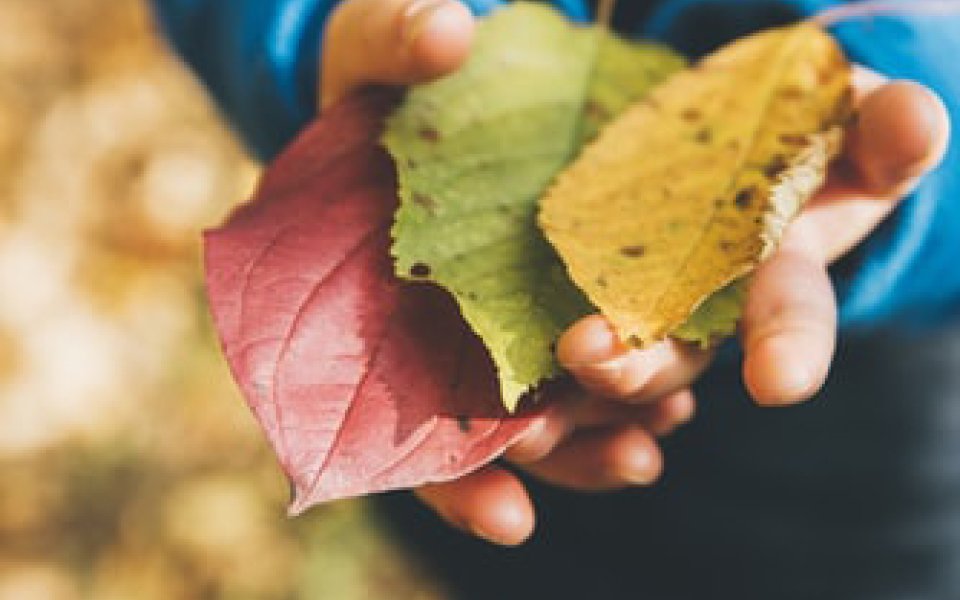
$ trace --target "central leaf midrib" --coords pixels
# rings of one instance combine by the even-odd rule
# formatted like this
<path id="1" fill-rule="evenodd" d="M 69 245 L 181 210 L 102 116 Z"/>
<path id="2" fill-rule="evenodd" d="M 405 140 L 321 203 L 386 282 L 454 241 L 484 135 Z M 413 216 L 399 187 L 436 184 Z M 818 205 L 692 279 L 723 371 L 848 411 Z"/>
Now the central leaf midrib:
<path id="1" fill-rule="evenodd" d="M 749 141 L 742 154 L 724 191 L 722 197 L 728 197 L 749 158 L 755 149 L 760 132 L 776 96 L 776 85 L 771 85 L 768 97 L 763 104 L 763 108 L 750 136 Z M 677 270 L 677 275 L 686 271 L 693 257 L 701 247 L 708 233 L 711 229 L 721 211 L 720 207 L 714 207 L 707 222 L 682 260 Z M 791 43 L 785 45 L 776 62 L 776 68 L 770 71 L 774 75 L 770 78 L 774 83 L 780 79 L 782 71 L 781 67 L 788 61 L 795 51 L 795 45 L 803 41 L 803 36 L 793 32 Z M 657 297 L 652 306 L 651 314 L 657 313 L 663 302 L 676 288 L 679 282 L 678 276 L 667 285 Z M 732 276 L 729 282 L 737 277 Z"/>

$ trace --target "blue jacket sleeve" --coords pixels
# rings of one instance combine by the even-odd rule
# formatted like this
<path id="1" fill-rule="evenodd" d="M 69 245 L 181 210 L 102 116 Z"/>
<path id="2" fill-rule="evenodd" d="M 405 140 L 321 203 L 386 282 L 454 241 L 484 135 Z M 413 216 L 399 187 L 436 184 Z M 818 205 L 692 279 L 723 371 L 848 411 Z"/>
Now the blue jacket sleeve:
<path id="1" fill-rule="evenodd" d="M 254 153 L 263 160 L 273 157 L 315 114 L 320 49 L 323 25 L 338 0 L 152 0 L 159 22 L 176 49 L 199 75 Z M 576 19 L 585 20 L 588 14 L 583 0 L 554 0 L 554 4 Z M 500 4 L 502 0 L 465 0 L 466 4 L 477 14 L 483 14 Z"/>
<path id="2" fill-rule="evenodd" d="M 865 328 L 891 324 L 916 328 L 953 322 L 960 316 L 960 149 L 953 139 L 945 161 L 939 170 L 926 178 L 922 184 L 866 242 L 834 269 L 843 325 L 848 328 Z M 917 80 L 937 91 L 947 104 L 954 124 L 960 124 L 960 79 L 956 62 L 960 54 L 960 14 L 953 16 L 904 15 L 862 18 L 835 26 L 833 30 L 851 58 L 890 77 Z M 833 0 L 675 0 L 662 3 L 642 32 L 665 41 L 692 54 L 704 53 L 727 39 L 772 24 L 788 22 L 841 3 Z"/>
<path id="3" fill-rule="evenodd" d="M 159 22 L 177 50 L 202 79 L 230 120 L 238 129 L 251 149 L 262 158 L 275 155 L 315 111 L 317 74 L 322 24 L 332 10 L 335 0 L 153 0 Z"/>

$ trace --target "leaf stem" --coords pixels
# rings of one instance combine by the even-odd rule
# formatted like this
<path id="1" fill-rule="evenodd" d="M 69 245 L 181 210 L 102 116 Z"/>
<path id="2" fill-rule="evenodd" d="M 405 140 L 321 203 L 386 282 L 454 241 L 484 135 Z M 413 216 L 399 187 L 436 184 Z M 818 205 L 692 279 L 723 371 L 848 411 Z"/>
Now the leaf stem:
<path id="1" fill-rule="evenodd" d="M 614 13 L 617 0 L 599 0 L 596 19 L 598 24 L 602 27 L 609 29 L 611 28 Z"/>

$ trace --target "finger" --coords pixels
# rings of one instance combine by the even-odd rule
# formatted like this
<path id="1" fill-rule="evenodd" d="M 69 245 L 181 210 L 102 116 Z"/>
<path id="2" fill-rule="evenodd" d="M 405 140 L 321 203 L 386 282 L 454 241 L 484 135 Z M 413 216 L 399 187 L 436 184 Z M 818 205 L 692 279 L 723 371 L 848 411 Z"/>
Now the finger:
<path id="1" fill-rule="evenodd" d="M 835 299 L 822 254 L 797 223 L 788 229 L 780 250 L 756 271 L 748 296 L 741 331 L 745 353 L 744 377 L 748 390 L 757 402 L 763 405 L 786 405 L 807 399 L 817 392 L 825 381 L 835 346 L 837 320 Z"/>
<path id="2" fill-rule="evenodd" d="M 693 418 L 696 408 L 695 396 L 686 388 L 651 404 L 637 406 L 585 396 L 577 400 L 556 402 L 548 414 L 538 421 L 536 427 L 506 451 L 504 458 L 517 465 L 531 464 L 543 460 L 578 428 L 598 428 L 630 424 L 639 426 L 658 437 L 666 436 Z"/>
<path id="3" fill-rule="evenodd" d="M 497 544 L 506 545 L 518 545 L 527 539 L 532 533 L 535 523 L 534 509 L 523 485 L 516 476 L 499 467 L 490 466 L 454 481 L 424 486 L 414 491 L 416 496 L 447 522 L 455 527 Z"/>
<path id="4" fill-rule="evenodd" d="M 688 386 L 709 364 L 711 354 L 693 346 L 666 341 L 641 350 L 630 348 L 620 341 L 606 319 L 598 315 L 592 315 L 581 320 L 568 330 L 559 340 L 557 353 L 559 362 L 572 373 L 579 383 L 596 395 L 637 403 L 648 402 Z"/>
<path id="5" fill-rule="evenodd" d="M 826 187 L 808 206 L 800 218 L 811 222 L 811 229 L 817 231 L 829 260 L 834 260 L 858 244 L 895 206 L 897 201 L 912 190 L 921 176 L 939 164 L 946 151 L 950 127 L 948 114 L 941 100 L 927 88 L 911 82 L 896 82 L 884 84 L 879 75 L 860 69 L 859 85 L 863 98 L 858 111 L 859 116 L 849 128 L 843 157 L 834 167 Z"/>
<path id="6" fill-rule="evenodd" d="M 687 388 L 673 393 L 655 404 L 649 407 L 649 412 L 640 422 L 646 430 L 658 437 L 664 437 L 675 431 L 679 427 L 691 421 L 696 414 L 696 399 L 692 391 Z"/>
<path id="7" fill-rule="evenodd" d="M 949 115 L 943 102 L 935 93 L 920 84 L 908 81 L 895 81 L 879 87 L 865 97 L 858 110 L 858 116 L 847 132 L 845 157 L 853 167 L 864 191 L 879 197 L 887 197 L 901 193 L 905 184 L 909 184 L 940 162 L 946 150 L 950 126 Z"/>
<path id="8" fill-rule="evenodd" d="M 651 403 L 639 405 L 626 404 L 620 401 L 613 401 L 595 398 L 573 407 L 569 416 L 574 428 L 594 428 L 622 424 L 631 424 L 638 425 L 658 437 L 666 435 L 691 419 L 695 411 L 695 397 L 689 389 L 683 389 Z"/>
<path id="9" fill-rule="evenodd" d="M 541 461 L 522 468 L 546 482 L 583 491 L 600 491 L 635 485 L 649 485 L 659 477 L 662 469 L 662 456 L 652 436 L 640 427 L 627 425 L 615 428 L 582 431 L 572 436 Z"/>
<path id="10" fill-rule="evenodd" d="M 583 392 L 571 386 L 551 399 L 552 405 L 523 437 L 506 450 L 504 454 L 505 459 L 515 464 L 526 464 L 540 461 L 548 455 L 569 435 L 574 431 L 576 425 L 573 417 L 576 404 L 591 402 Z"/>
<path id="11" fill-rule="evenodd" d="M 321 91 L 321 106 L 326 107 L 357 87 L 372 83 L 405 85 L 427 81 L 451 72 L 460 66 L 468 55 L 474 30 L 474 20 L 468 9 L 457 0 L 349 0 L 339 6 L 329 19 L 324 38 Z"/>

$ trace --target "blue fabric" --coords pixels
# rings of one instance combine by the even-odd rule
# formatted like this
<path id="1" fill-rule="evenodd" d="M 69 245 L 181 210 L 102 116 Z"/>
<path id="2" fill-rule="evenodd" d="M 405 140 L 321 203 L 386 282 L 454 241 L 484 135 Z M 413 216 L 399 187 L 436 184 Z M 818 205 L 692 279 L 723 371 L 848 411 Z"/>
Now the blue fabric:
<path id="1" fill-rule="evenodd" d="M 175 47 L 205 82 L 229 118 L 237 127 L 253 151 L 263 159 L 276 154 L 315 113 L 317 76 L 322 25 L 335 4 L 335 0 L 156 0 L 154 4 L 159 20 Z"/>
<path id="2" fill-rule="evenodd" d="M 323 24 L 336 0 L 154 0 L 160 20 L 179 51 L 200 74 L 253 150 L 263 159 L 275 155 L 315 113 L 320 41 Z M 960 314 L 960 269 L 956 265 L 960 250 L 960 152 L 954 143 L 943 167 L 933 175 L 839 269 L 836 279 L 844 327 L 866 327 L 894 323 L 915 325 L 940 324 Z M 898 17 L 865 18 L 835 27 L 835 32 L 853 58 L 890 76 L 918 80 L 938 91 L 948 104 L 955 122 L 960 124 L 960 79 L 952 62 L 960 53 L 960 17 Z M 658 3 L 651 17 L 635 30 L 647 36 L 661 39 L 694 56 L 710 50 L 726 40 L 767 25 L 786 22 L 843 2 L 828 0 L 669 0 Z M 586 20 L 590 14 L 583 0 L 557 0 L 553 3 L 578 20 Z M 466 0 L 476 14 L 484 14 L 503 3 L 499 0 Z"/>

